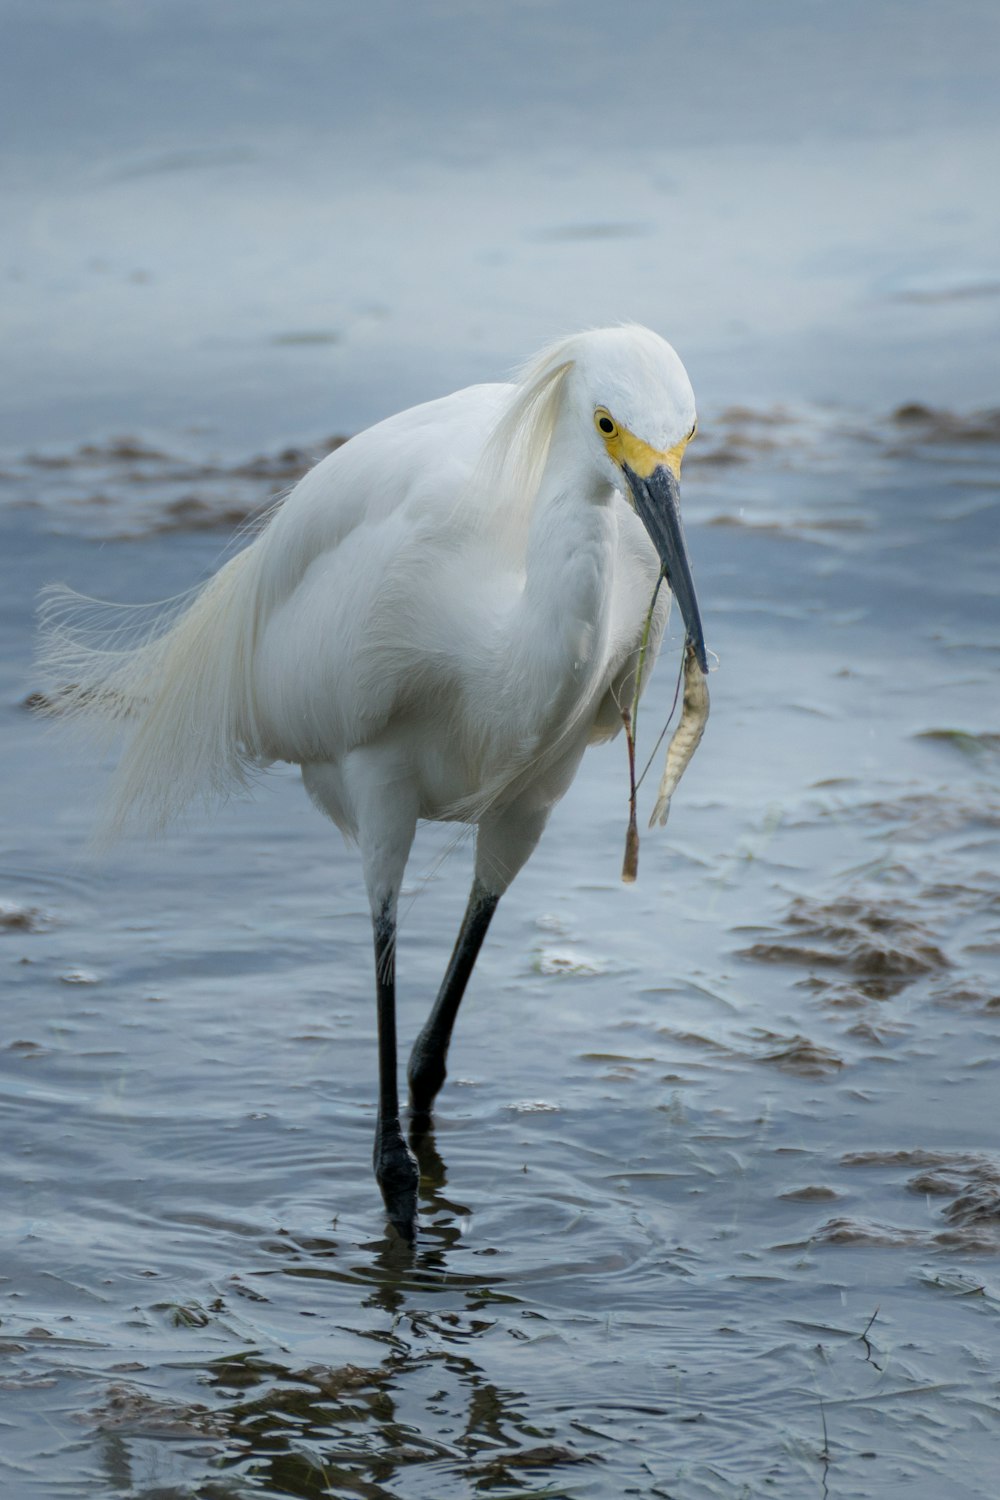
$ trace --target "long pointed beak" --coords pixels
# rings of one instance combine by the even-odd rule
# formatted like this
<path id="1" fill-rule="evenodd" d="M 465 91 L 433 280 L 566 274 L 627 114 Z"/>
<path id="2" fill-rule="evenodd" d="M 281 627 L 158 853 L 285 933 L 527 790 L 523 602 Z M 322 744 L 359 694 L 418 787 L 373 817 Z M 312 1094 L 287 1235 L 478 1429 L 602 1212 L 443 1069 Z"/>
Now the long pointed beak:
<path id="1" fill-rule="evenodd" d="M 657 466 L 646 478 L 639 477 L 626 463 L 622 467 L 637 512 L 658 552 L 667 581 L 680 609 L 690 643 L 703 674 L 708 671 L 706 650 L 698 605 L 685 542 L 680 510 L 680 492 L 677 477 L 664 465 Z"/>

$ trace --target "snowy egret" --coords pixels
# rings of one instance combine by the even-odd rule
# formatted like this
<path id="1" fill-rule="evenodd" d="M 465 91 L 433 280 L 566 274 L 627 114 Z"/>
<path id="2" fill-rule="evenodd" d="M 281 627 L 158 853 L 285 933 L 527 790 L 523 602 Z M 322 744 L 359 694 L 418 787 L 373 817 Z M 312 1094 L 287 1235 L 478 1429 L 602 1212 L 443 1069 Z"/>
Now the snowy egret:
<path id="1" fill-rule="evenodd" d="M 705 643 L 681 525 L 678 484 L 682 459 L 696 426 L 694 396 L 684 367 L 672 347 L 647 328 L 626 326 L 579 333 L 547 347 L 513 384 L 480 385 L 402 412 L 355 436 L 306 475 L 249 545 L 140 640 L 127 642 L 87 616 L 88 603 L 61 586 L 48 591 L 43 609 L 49 667 L 56 677 L 58 710 L 119 721 L 132 730 L 112 787 L 111 830 L 137 819 L 158 827 L 199 793 L 223 793 L 255 769 L 280 760 L 300 765 L 309 796 L 360 848 L 374 932 L 379 1074 L 374 1166 L 390 1221 L 406 1239 L 415 1233 L 418 1168 L 402 1132 L 397 1088 L 395 946 L 398 896 L 418 819 L 476 824 L 475 873 L 465 914 L 438 996 L 412 1051 L 408 1074 L 413 1129 L 427 1128 L 461 999 L 500 898 L 535 847 L 553 806 L 568 789 L 586 745 L 616 735 L 656 656 L 670 599 L 663 587 L 650 618 L 649 601 L 662 570 L 684 619 L 689 651 L 706 671 Z"/>

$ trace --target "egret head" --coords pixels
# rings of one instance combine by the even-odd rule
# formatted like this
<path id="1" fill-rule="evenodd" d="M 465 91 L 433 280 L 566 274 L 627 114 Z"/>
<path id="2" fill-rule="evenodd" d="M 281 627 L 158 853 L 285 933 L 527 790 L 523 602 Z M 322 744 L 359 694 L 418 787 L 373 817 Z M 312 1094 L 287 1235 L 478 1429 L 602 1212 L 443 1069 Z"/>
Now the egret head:
<path id="1" fill-rule="evenodd" d="M 679 480 L 684 452 L 696 429 L 695 398 L 686 371 L 671 345 L 646 328 L 628 326 L 596 331 L 582 337 L 571 377 L 577 397 L 589 422 L 588 438 L 596 461 L 632 505 L 647 530 L 682 615 L 689 638 L 703 672 L 708 670 L 703 631 L 681 523 Z"/>

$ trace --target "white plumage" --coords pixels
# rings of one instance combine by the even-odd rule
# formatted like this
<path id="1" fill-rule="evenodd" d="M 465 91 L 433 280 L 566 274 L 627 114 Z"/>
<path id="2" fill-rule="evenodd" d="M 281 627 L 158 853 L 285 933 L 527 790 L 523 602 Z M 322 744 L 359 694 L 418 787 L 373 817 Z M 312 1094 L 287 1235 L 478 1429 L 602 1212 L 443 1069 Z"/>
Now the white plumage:
<path id="1" fill-rule="evenodd" d="M 513 385 L 481 385 L 400 413 L 354 437 L 305 476 L 250 543 L 195 595 L 170 607 L 141 641 L 127 640 L 133 611 L 118 619 L 58 586 L 43 601 L 46 658 L 58 710 L 122 723 L 129 737 L 112 789 L 109 828 L 160 827 L 195 796 L 223 794 L 255 768 L 280 760 L 298 763 L 311 798 L 360 846 L 376 934 L 382 1067 L 376 1167 L 391 1219 L 403 1233 L 413 1232 L 416 1172 L 401 1136 L 396 1102 L 392 974 L 396 899 L 418 818 L 476 823 L 476 881 L 452 965 L 410 1069 L 416 1115 L 424 1120 L 441 1080 L 453 1016 L 497 900 L 535 846 L 551 808 L 569 785 L 587 743 L 616 733 L 633 695 L 640 637 L 661 565 L 678 597 L 692 644 L 704 663 L 704 648 L 676 504 L 680 458 L 696 421 L 690 384 L 674 350 L 651 331 L 632 326 L 577 334 L 546 349 Z M 662 589 L 643 675 L 654 660 L 671 597 Z"/>

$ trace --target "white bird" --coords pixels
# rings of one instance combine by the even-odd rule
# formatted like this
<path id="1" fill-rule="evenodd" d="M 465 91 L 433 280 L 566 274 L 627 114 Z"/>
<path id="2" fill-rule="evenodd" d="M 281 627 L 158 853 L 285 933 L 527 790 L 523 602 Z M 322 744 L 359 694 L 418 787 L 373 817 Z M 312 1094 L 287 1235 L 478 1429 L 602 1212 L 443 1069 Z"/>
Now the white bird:
<path id="1" fill-rule="evenodd" d="M 681 526 L 678 482 L 683 454 L 696 426 L 694 397 L 685 369 L 672 347 L 647 328 L 626 326 L 579 333 L 547 347 L 513 384 L 478 385 L 402 412 L 353 437 L 304 476 L 251 543 L 137 643 L 125 644 L 87 616 L 96 607 L 60 585 L 48 591 L 43 608 L 47 664 L 57 683 L 56 709 L 119 721 L 132 730 L 112 787 L 111 830 L 137 820 L 159 827 L 198 794 L 221 794 L 275 760 L 299 764 L 309 796 L 360 849 L 374 932 L 380 1081 L 373 1166 L 391 1223 L 408 1240 L 415 1232 L 419 1169 L 402 1133 L 396 1084 L 395 941 L 398 896 L 418 819 L 476 824 L 475 874 L 465 916 L 435 1004 L 411 1054 L 408 1071 L 413 1139 L 428 1126 L 459 1004 L 499 899 L 533 851 L 554 805 L 569 787 L 587 745 L 616 735 L 637 690 L 640 648 L 652 593 L 662 571 L 681 609 L 691 650 L 705 672 L 705 644 Z M 660 590 L 641 670 L 646 679 L 666 622 L 670 594 Z"/>

